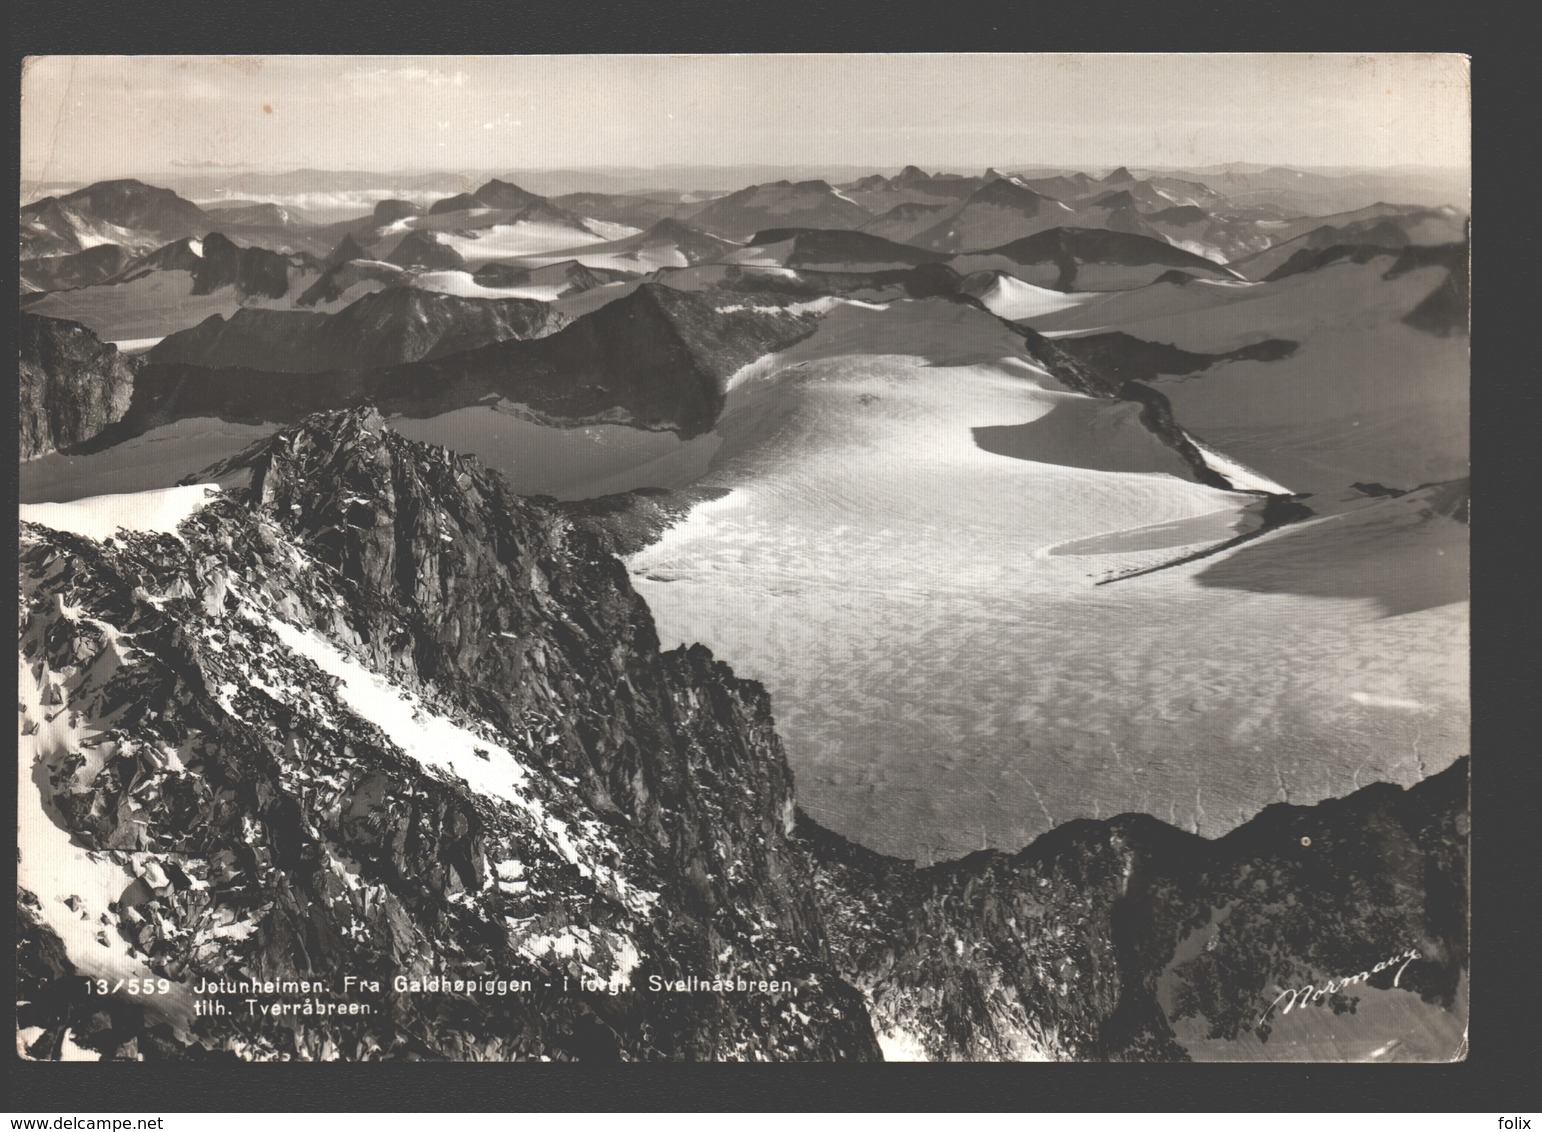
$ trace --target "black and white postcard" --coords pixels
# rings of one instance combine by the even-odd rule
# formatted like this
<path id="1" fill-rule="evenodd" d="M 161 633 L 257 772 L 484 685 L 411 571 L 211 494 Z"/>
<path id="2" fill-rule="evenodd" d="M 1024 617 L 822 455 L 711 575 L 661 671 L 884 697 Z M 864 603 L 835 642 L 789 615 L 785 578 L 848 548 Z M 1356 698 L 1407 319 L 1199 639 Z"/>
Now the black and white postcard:
<path id="1" fill-rule="evenodd" d="M 1464 55 L 1390 54 L 990 54 L 34 56 L 22 70 L 20 238 L 17 1055 L 36 1061 L 843 1061 L 1458 1062 L 1468 1055 L 1468 485 L 1470 118 Z"/>

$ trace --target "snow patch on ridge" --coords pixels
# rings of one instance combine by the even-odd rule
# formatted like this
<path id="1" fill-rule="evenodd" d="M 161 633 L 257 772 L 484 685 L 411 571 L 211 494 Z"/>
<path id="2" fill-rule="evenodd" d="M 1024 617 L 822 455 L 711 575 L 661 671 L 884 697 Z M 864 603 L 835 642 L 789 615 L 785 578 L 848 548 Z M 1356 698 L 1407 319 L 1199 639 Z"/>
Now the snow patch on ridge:
<path id="1" fill-rule="evenodd" d="M 1206 464 L 1232 484 L 1233 488 L 1239 491 L 1257 491 L 1285 495 L 1293 494 L 1291 489 L 1250 468 L 1241 462 L 1220 452 L 1190 435 L 1186 434 L 1202 455 Z"/>
<path id="2" fill-rule="evenodd" d="M 609 883 L 626 907 L 643 914 L 658 897 L 638 889 L 605 862 L 615 854 L 599 823 L 585 822 L 576 827 L 553 816 L 532 790 L 529 769 L 514 751 L 438 713 L 421 698 L 354 660 L 313 630 L 300 629 L 278 618 L 261 618 L 249 608 L 244 613 L 251 620 L 268 626 L 286 647 L 316 664 L 324 673 L 338 680 L 337 697 L 348 710 L 379 727 L 404 754 L 431 772 L 464 782 L 475 793 L 500 801 L 525 814 L 542 837 L 567 861 L 583 874 Z M 252 675 L 253 685 L 264 687 L 261 677 Z M 281 697 L 282 690 L 264 689 Z"/>
<path id="3" fill-rule="evenodd" d="M 114 536 L 120 530 L 175 534 L 182 523 L 206 505 L 221 489 L 215 484 L 198 484 L 127 494 L 95 496 L 66 503 L 23 504 L 19 508 L 19 519 L 99 541 Z"/>

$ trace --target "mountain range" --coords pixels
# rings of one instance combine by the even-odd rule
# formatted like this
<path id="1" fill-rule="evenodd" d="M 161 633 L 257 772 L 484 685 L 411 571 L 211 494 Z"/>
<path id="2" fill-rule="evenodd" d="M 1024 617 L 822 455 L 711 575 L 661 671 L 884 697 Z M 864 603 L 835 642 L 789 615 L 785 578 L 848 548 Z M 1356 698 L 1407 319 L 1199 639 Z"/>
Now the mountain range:
<path id="1" fill-rule="evenodd" d="M 122 180 L 56 193 L 21 211 L 18 1048 L 29 1058 L 313 1060 L 1452 1060 L 1466 1047 L 1468 718 L 1465 676 L 1469 251 L 1462 200 L 1354 196 L 1396 182 L 1275 170 L 1017 169 L 972 172 L 768 172 L 735 184 L 514 179 L 499 171 L 386 178 L 233 176 L 216 200 Z M 81 978 L 166 980 L 165 995 L 86 997 Z M 309 1011 L 252 1013 L 241 986 L 272 980 L 301 988 L 259 1001 L 309 1003 Z M 1318 1009 L 1281 1009 L 1292 988 L 1335 984 Z"/>

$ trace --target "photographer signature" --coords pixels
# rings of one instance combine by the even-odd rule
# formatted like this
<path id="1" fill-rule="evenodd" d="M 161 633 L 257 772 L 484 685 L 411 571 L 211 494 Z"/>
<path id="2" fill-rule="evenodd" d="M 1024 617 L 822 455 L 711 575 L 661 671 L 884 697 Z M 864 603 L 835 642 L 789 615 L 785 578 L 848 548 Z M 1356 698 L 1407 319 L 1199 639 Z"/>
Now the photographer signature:
<path id="1" fill-rule="evenodd" d="M 1259 1024 L 1263 1024 L 1278 1007 L 1280 1014 L 1288 1014 L 1293 1008 L 1319 1002 L 1331 995 L 1353 984 L 1367 982 L 1375 974 L 1397 967 L 1392 982 L 1393 987 L 1398 986 L 1402 973 L 1413 960 L 1421 957 L 1417 949 L 1408 949 L 1357 974 L 1340 979 L 1329 979 L 1319 987 L 1309 984 L 1297 988 L 1283 990 L 1259 1018 Z"/>

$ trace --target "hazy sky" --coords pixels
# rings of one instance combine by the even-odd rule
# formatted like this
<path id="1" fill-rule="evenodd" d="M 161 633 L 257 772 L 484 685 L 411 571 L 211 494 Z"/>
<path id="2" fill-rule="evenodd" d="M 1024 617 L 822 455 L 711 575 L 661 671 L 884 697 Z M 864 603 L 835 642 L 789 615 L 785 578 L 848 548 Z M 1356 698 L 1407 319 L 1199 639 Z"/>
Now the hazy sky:
<path id="1" fill-rule="evenodd" d="M 43 57 L 30 61 L 23 79 L 21 176 L 27 180 L 89 180 L 207 164 L 278 170 L 302 167 L 381 170 L 768 164 L 976 167 L 1038 164 L 1101 168 L 1118 164 L 1196 166 L 1232 161 L 1309 165 L 1467 164 L 1469 111 L 1465 60 L 1458 56 L 1316 54 L 1064 55 L 866 55 Z"/>

